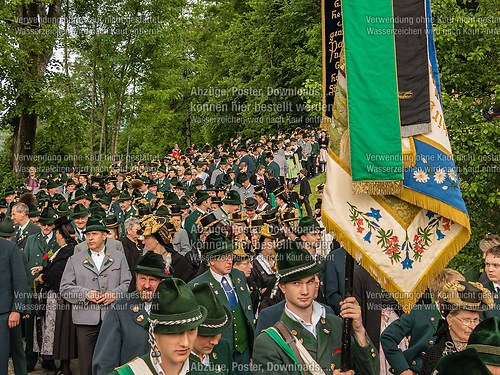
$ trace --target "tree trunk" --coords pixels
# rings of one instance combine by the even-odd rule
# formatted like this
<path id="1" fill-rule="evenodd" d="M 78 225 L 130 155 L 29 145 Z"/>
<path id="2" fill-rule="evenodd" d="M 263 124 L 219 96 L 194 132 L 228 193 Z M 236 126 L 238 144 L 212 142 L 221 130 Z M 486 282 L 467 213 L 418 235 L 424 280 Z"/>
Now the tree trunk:
<path id="1" fill-rule="evenodd" d="M 92 56 L 92 86 L 91 109 L 90 119 L 89 146 L 89 154 L 90 158 L 89 159 L 90 173 L 94 172 L 93 171 L 94 146 L 94 127 L 95 115 L 96 103 L 97 87 L 96 68 L 97 70 L 96 64 L 95 47 Z M 97 33 L 97 22 L 94 22 L 93 34 L 94 40 Z"/>
<path id="2" fill-rule="evenodd" d="M 101 115 L 101 127 L 99 145 L 99 163 L 98 161 L 99 170 L 101 170 L 103 157 L 106 153 L 106 145 L 107 139 L 106 124 L 107 108 L 108 102 L 107 93 L 104 93 L 104 97 Z"/>
<path id="3" fill-rule="evenodd" d="M 19 177 L 26 173 L 28 167 L 32 164 L 37 124 L 37 115 L 34 108 L 37 103 L 33 98 L 31 92 L 36 92 L 36 89 L 29 92 L 24 92 L 18 95 L 16 99 L 16 105 L 19 109 L 20 115 L 14 117 L 12 122 L 13 128 L 11 168 L 13 172 Z M 47 38 L 41 49 L 38 47 L 35 39 L 34 47 L 22 44 L 18 47 L 24 49 L 28 57 L 23 79 L 25 81 L 19 83 L 19 86 L 26 85 L 27 82 L 32 85 L 36 85 L 40 84 L 40 78 L 44 76 L 49 61 L 52 55 L 55 42 L 55 38 Z M 18 25 L 20 29 L 40 30 L 44 27 L 52 27 L 57 26 L 56 20 L 59 19 L 61 11 L 61 0 L 56 0 L 46 8 L 45 3 L 38 3 L 34 2 L 26 5 L 19 5 L 18 12 L 19 19 L 28 19 L 31 23 Z M 43 24 L 38 24 L 40 19 Z"/>

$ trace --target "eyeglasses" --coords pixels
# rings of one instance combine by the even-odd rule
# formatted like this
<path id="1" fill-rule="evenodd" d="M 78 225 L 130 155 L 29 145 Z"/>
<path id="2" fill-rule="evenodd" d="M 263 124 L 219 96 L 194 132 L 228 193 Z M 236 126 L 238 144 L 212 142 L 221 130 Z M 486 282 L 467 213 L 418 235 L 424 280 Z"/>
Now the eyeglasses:
<path id="1" fill-rule="evenodd" d="M 461 322 L 464 326 L 470 326 L 472 323 L 475 327 L 476 326 L 481 322 L 481 319 L 478 318 L 472 319 L 471 318 L 461 319 L 456 316 L 454 317 Z"/>

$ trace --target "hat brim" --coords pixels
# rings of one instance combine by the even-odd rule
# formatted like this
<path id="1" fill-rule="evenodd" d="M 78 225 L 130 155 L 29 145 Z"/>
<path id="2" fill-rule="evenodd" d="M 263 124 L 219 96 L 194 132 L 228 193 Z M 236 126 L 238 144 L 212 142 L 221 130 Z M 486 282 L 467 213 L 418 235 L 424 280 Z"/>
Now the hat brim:
<path id="1" fill-rule="evenodd" d="M 232 253 L 238 248 L 231 244 L 228 246 L 209 251 L 205 253 L 205 256 L 209 258 L 216 258 L 227 254 Z"/>
<path id="2" fill-rule="evenodd" d="M 137 274 L 143 274 L 145 275 L 159 277 L 163 279 L 171 277 L 173 277 L 169 274 L 165 273 L 165 270 L 161 270 L 157 268 L 141 266 L 137 266 L 131 270 Z"/>
<path id="3" fill-rule="evenodd" d="M 5 238 L 9 237 L 13 237 L 15 233 L 15 231 L 14 231 L 10 233 L 4 232 L 0 232 L 0 237 L 4 237 Z"/>
<path id="4" fill-rule="evenodd" d="M 206 319 L 198 328 L 198 336 L 215 336 L 225 331 L 232 323 L 232 312 L 228 307 L 224 305 L 223 307 L 227 318 L 223 324 L 220 320 L 224 320 L 224 318 L 217 320 L 212 320 Z M 206 327 L 210 325 L 212 327 Z"/>
<path id="5" fill-rule="evenodd" d="M 229 200 L 222 200 L 222 204 L 229 205 L 239 205 L 237 206 L 241 205 L 241 202 L 239 201 L 231 200 L 227 199 Z"/>
<path id="6" fill-rule="evenodd" d="M 106 227 L 98 225 L 92 226 L 92 225 L 88 227 L 82 232 L 85 234 L 90 233 L 88 232 L 98 231 L 108 233 L 110 233 L 108 229 Z"/>
<path id="7" fill-rule="evenodd" d="M 319 273 L 323 268 L 325 264 L 321 263 L 315 262 L 315 264 L 309 268 L 296 272 L 284 277 L 280 277 L 279 282 L 281 283 L 285 283 L 298 280 Z M 284 275 L 292 271 L 298 267 L 290 268 L 279 271 L 279 273 Z"/>
<path id="8" fill-rule="evenodd" d="M 180 333 L 184 332 L 189 331 L 200 326 L 200 324 L 204 322 L 208 314 L 207 309 L 203 306 L 199 306 L 202 317 L 194 321 L 176 324 L 168 324 L 170 325 L 162 324 L 157 324 L 154 329 L 154 333 L 167 334 Z M 159 320 L 164 321 L 168 321 L 189 320 L 189 318 L 185 317 L 183 319 L 171 318 L 169 316 L 161 315 L 150 314 L 148 322 L 144 325 L 144 329 L 148 332 L 150 324 L 149 320 L 153 318 Z"/>

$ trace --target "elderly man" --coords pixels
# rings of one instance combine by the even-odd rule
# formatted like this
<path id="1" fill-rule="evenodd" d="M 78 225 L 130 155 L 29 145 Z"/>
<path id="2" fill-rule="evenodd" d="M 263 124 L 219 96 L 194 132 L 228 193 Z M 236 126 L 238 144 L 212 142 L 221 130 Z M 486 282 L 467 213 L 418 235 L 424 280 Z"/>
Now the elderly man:
<path id="1" fill-rule="evenodd" d="M 72 219 L 75 230 L 75 238 L 78 243 L 85 242 L 85 235 L 84 233 L 90 214 L 89 210 L 82 204 L 77 204 L 74 208 L 69 218 Z"/>
<path id="2" fill-rule="evenodd" d="M 165 273 L 165 264 L 161 255 L 148 251 L 139 261 L 133 270 L 136 276 L 136 287 L 134 291 L 115 303 L 107 313 L 103 321 L 94 352 L 92 366 L 94 375 L 104 375 L 110 373 L 117 367 L 139 356 L 146 354 L 149 350 L 148 335 L 144 328 L 151 310 L 151 301 L 160 282 L 169 276 Z"/>
<path id="3" fill-rule="evenodd" d="M 28 213 L 29 215 L 29 209 L 27 205 L 23 203 L 17 203 L 13 208 L 11 213 L 11 217 L 13 221 L 16 226 L 15 231 L 14 241 L 19 249 L 23 252 L 28 236 L 33 234 L 37 234 L 40 232 L 40 228 L 29 220 Z"/>
<path id="4" fill-rule="evenodd" d="M 235 372 L 245 374 L 250 373 L 250 355 L 253 342 L 254 321 L 254 317 L 251 298 L 246 283 L 246 278 L 243 272 L 236 269 L 232 268 L 234 255 L 233 253 L 236 248 L 225 236 L 216 233 L 212 233 L 207 238 L 204 244 L 205 255 L 209 264 L 209 270 L 191 281 L 189 285 L 193 287 L 204 282 L 208 282 L 221 302 L 232 311 L 233 329 L 229 330 L 223 332 L 222 336 L 229 342 L 232 354 L 236 367 Z"/>
<path id="5" fill-rule="evenodd" d="M 77 327 L 78 355 L 81 375 L 92 375 L 92 356 L 104 316 L 110 305 L 127 292 L 131 277 L 125 257 L 122 252 L 107 249 L 105 244 L 107 229 L 102 219 L 90 217 L 85 232 L 88 249 L 73 255 L 68 261 L 61 280 L 60 290 L 62 297 L 73 305 L 73 322 Z"/>

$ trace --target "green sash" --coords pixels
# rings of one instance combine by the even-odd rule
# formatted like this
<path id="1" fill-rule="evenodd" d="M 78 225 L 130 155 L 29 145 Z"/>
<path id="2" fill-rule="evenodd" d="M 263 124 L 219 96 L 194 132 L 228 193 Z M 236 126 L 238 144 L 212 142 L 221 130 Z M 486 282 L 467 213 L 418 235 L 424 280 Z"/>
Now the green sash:
<path id="1" fill-rule="evenodd" d="M 293 361 L 295 364 L 297 369 L 301 369 L 298 371 L 303 375 L 300 364 L 293 351 L 290 347 L 284 340 L 281 335 L 277 332 L 275 328 L 271 327 L 263 331 L 269 335 L 280 347 Z"/>

